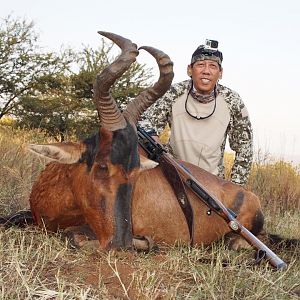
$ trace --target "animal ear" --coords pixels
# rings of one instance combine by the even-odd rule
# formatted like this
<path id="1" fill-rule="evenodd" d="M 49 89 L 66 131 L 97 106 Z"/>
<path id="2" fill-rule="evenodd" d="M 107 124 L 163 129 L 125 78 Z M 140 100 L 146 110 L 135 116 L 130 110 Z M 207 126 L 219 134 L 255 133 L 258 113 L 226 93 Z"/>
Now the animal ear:
<path id="1" fill-rule="evenodd" d="M 156 162 L 145 157 L 141 155 L 140 156 L 140 168 L 142 171 L 155 168 L 155 167 L 160 164 Z"/>
<path id="2" fill-rule="evenodd" d="M 84 144 L 80 143 L 73 143 L 67 142 L 69 143 L 64 143 L 42 144 L 29 144 L 27 147 L 30 151 L 38 155 L 57 161 L 61 163 L 70 164 L 78 162 L 78 161 L 81 157 L 82 153 L 86 150 L 86 146 Z"/>

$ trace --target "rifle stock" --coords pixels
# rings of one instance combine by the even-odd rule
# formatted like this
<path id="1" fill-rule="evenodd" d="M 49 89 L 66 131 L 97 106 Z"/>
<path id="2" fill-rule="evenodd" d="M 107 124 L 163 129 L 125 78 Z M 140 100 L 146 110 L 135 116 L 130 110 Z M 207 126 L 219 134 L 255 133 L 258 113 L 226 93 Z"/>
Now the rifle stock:
<path id="1" fill-rule="evenodd" d="M 206 204 L 212 210 L 225 220 L 230 229 L 241 236 L 253 247 L 266 258 L 269 263 L 278 270 L 286 268 L 287 264 L 282 260 L 270 249 L 238 221 L 235 214 L 230 210 L 215 196 L 211 193 L 207 191 L 187 169 L 181 165 L 165 151 L 163 147 L 150 136 L 142 128 L 138 127 L 139 144 L 147 153 L 150 159 L 153 159 L 159 162 L 161 160 L 166 160 L 171 164 L 176 167 L 185 184 L 196 194 L 198 198 Z"/>

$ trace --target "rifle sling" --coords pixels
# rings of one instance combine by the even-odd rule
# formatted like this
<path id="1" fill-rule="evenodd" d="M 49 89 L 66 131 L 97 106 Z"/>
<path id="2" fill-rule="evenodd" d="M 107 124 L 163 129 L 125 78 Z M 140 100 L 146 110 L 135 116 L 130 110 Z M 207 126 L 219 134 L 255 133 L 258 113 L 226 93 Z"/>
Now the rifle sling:
<path id="1" fill-rule="evenodd" d="M 193 210 L 188 198 L 184 184 L 181 177 L 178 172 L 175 166 L 166 159 L 161 155 L 158 160 L 160 167 L 169 183 L 173 189 L 179 204 L 185 216 L 189 231 L 190 237 L 190 241 L 191 247 L 193 244 L 194 236 L 193 221 L 194 217 L 193 214 Z"/>

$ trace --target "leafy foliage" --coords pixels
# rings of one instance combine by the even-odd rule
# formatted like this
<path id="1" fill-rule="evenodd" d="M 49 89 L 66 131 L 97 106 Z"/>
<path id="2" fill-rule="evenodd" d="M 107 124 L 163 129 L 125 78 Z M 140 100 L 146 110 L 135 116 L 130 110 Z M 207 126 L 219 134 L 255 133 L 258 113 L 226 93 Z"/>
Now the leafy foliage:
<path id="1" fill-rule="evenodd" d="M 78 99 L 91 99 L 93 95 L 92 92 L 94 79 L 99 72 L 113 62 L 117 58 L 112 54 L 114 49 L 112 44 L 107 44 L 102 38 L 102 45 L 97 50 L 87 47 L 77 54 L 77 61 L 79 69 L 79 72 L 71 77 L 74 88 L 74 91 Z M 124 108 L 131 99 L 134 98 L 149 85 L 150 78 L 152 77 L 151 70 L 145 68 L 145 66 L 136 62 L 130 66 L 130 67 L 115 83 L 111 90 L 112 95 L 117 102 L 120 108 Z M 93 104 L 90 105 L 94 108 Z"/>
<path id="2" fill-rule="evenodd" d="M 34 24 L 25 20 L 14 19 L 9 15 L 0 25 L 0 119 L 11 112 L 19 102 L 21 97 L 30 95 L 34 88 L 38 83 L 41 77 L 59 72 L 63 69 L 65 69 L 65 65 L 62 59 L 53 53 L 43 53 L 37 43 L 38 37 L 34 30 Z"/>
<path id="3" fill-rule="evenodd" d="M 87 109 L 89 102 L 85 104 L 85 99 L 77 99 L 72 90 L 72 83 L 69 77 L 62 75 L 55 78 L 51 77 L 43 77 L 40 83 L 42 88 L 33 95 L 22 97 L 22 98 L 17 110 L 18 120 L 18 125 L 24 127 L 37 128 L 41 128 L 49 135 L 53 137 L 62 142 L 67 137 L 75 135 L 82 130 L 87 132 L 87 128 L 96 122 L 96 116 L 94 112 Z"/>
<path id="4" fill-rule="evenodd" d="M 58 58 L 58 63 L 63 67 L 55 72 L 49 72 L 38 77 L 35 81 L 35 83 L 28 87 L 27 92 L 20 96 L 12 111 L 17 118 L 17 125 L 21 127 L 30 128 L 38 128 L 42 129 L 49 135 L 60 141 L 74 137 L 81 138 L 95 131 L 99 126 L 99 122 L 95 108 L 92 100 L 93 94 L 93 83 L 97 73 L 110 64 L 116 59 L 113 53 L 113 44 L 106 44 L 102 38 L 102 43 L 98 50 L 93 49 L 89 47 L 85 47 L 82 51 L 75 53 L 70 50 L 65 50 L 62 55 Z M 149 85 L 149 80 L 151 77 L 151 71 L 147 69 L 142 64 L 134 63 L 119 79 L 115 84 L 111 92 L 121 109 L 133 98 Z"/>

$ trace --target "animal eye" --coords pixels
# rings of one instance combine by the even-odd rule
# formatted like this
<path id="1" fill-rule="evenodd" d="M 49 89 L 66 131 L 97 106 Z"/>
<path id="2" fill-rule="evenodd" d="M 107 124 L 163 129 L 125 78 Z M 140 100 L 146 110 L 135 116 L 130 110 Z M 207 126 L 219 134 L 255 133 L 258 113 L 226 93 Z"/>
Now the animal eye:
<path id="1" fill-rule="evenodd" d="M 100 169 L 98 170 L 104 171 L 108 171 L 108 167 L 107 164 L 99 164 L 98 168 Z"/>
<path id="2" fill-rule="evenodd" d="M 100 179 L 106 178 L 109 177 L 109 169 L 107 164 L 106 164 L 101 163 L 97 165 L 95 169 L 95 176 Z"/>

